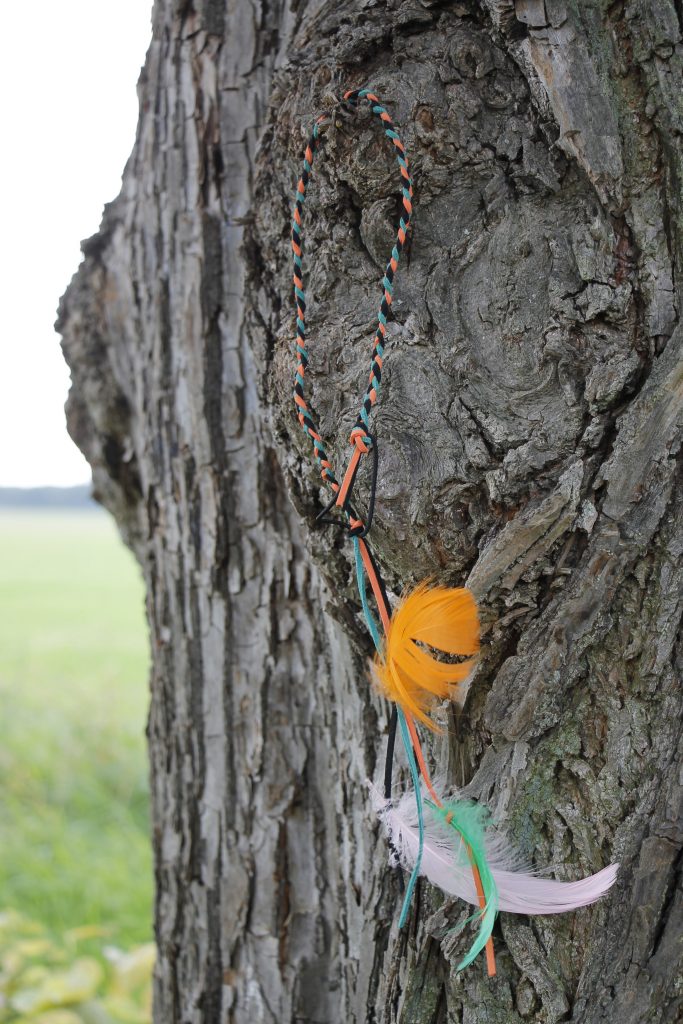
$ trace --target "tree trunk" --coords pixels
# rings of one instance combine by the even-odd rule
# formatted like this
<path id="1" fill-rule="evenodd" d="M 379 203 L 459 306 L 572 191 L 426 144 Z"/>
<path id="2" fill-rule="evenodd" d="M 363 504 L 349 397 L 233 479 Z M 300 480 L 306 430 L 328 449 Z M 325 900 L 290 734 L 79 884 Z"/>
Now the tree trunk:
<path id="1" fill-rule="evenodd" d="M 156 0 L 151 45 L 140 83 L 140 122 L 120 195 L 109 207 L 61 304 L 58 326 L 74 381 L 68 404 L 69 430 L 92 464 L 97 498 L 112 512 L 144 571 L 153 659 L 149 727 L 158 955 L 154 1004 L 157 1024 L 541 1022 L 670 1022 L 681 1020 L 681 799 L 680 598 L 683 500 L 677 465 L 683 385 L 680 269 L 683 252 L 681 10 L 679 0 L 431 2 L 427 0 L 261 0 Z M 288 234 L 294 185 L 311 124 L 346 89 L 367 85 L 379 93 L 400 129 L 415 173 L 415 216 L 397 284 L 376 426 L 381 446 L 373 545 L 393 592 L 426 575 L 472 587 L 481 602 L 485 644 L 465 705 L 428 749 L 446 782 L 487 803 L 524 856 L 569 880 L 620 860 L 617 885 L 599 905 L 556 918 L 500 917 L 494 931 L 499 976 L 488 980 L 481 961 L 456 975 L 467 937 L 452 932 L 469 912 L 421 882 L 407 927 L 397 930 L 401 894 L 363 784 L 381 771 L 388 710 L 367 679 L 368 640 L 360 614 L 349 543 L 314 518 L 327 499 L 292 404 L 294 319 Z M 340 119 L 315 162 L 305 225 L 312 400 L 336 468 L 348 460 L 348 437 L 366 384 L 380 283 L 399 209 L 395 160 L 375 120 L 362 110 Z"/>

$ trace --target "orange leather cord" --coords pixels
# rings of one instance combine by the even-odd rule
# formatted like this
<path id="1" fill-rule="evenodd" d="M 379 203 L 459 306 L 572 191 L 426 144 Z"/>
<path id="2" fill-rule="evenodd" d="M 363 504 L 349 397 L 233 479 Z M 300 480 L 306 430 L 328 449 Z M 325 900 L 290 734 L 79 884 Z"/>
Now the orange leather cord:
<path id="1" fill-rule="evenodd" d="M 390 621 L 380 584 L 366 545 L 363 539 L 359 537 L 358 541 L 364 566 L 370 582 L 373 591 L 385 634 L 389 632 Z"/>
<path id="2" fill-rule="evenodd" d="M 420 742 L 413 719 L 406 713 L 406 720 L 410 734 L 416 758 L 427 789 L 436 806 L 442 808 L 443 804 L 435 791 L 428 772 L 426 766 Z M 486 906 L 486 901 L 478 869 L 473 860 L 470 847 L 465 843 L 472 870 L 473 878 L 479 902 L 480 910 L 484 910 Z M 486 944 L 486 953 L 487 971 L 490 978 L 496 975 L 495 955 L 492 938 L 490 936 Z"/>
<path id="3" fill-rule="evenodd" d="M 360 459 L 363 452 L 360 447 L 355 446 L 353 454 L 348 465 L 341 485 L 337 494 L 335 506 L 343 508 L 355 476 Z"/>

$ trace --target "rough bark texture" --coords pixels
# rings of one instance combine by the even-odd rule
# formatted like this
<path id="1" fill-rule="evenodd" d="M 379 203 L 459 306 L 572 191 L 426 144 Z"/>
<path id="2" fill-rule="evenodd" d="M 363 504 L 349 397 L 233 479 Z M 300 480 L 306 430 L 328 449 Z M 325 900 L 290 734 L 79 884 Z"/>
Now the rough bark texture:
<path id="1" fill-rule="evenodd" d="M 673 1023 L 682 1017 L 680 597 L 683 501 L 677 463 L 683 390 L 680 274 L 683 251 L 682 12 L 679 0 L 487 0 L 486 4 L 358 0 L 156 0 L 151 48 L 140 81 L 140 127 L 123 183 L 61 304 L 59 325 L 74 380 L 67 411 L 71 432 L 92 464 L 97 495 L 113 513 L 145 572 L 153 661 L 149 731 L 157 894 L 156 1022 L 165 1024 L 286 1022 L 408 1024 L 544 1021 Z M 348 542 L 313 525 L 324 495 L 292 411 L 293 335 L 288 234 L 292 193 L 311 120 L 346 88 L 370 83 L 399 124 L 414 167 L 417 199 L 410 247 L 399 275 L 377 426 L 382 446 L 374 545 L 393 591 L 427 574 L 474 588 L 482 603 L 486 644 L 465 705 L 430 750 L 448 783 L 488 802 L 522 852 L 566 880 L 620 860 L 616 889 L 598 906 L 556 919 L 501 917 L 495 931 L 499 976 L 489 981 L 480 963 L 457 977 L 453 970 L 466 940 L 451 931 L 466 912 L 421 883 L 408 928 L 397 931 L 398 889 L 363 788 L 380 766 L 388 713 L 366 680 L 368 643 L 359 615 Z M 373 120 L 340 118 L 316 164 L 306 211 L 312 397 L 337 468 L 342 465 L 367 373 L 381 275 L 398 211 L 395 162 Z"/>

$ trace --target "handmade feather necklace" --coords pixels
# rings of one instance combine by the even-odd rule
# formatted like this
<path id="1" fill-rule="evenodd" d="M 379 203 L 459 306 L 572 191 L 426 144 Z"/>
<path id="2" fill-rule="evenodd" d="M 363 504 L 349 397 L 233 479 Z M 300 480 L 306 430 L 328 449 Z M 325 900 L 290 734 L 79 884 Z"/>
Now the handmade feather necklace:
<path id="1" fill-rule="evenodd" d="M 371 91 L 364 89 L 345 92 L 341 104 L 346 110 L 357 111 L 360 100 L 367 103 L 394 147 L 400 171 L 403 212 L 382 282 L 382 295 L 372 352 L 369 380 L 358 417 L 349 438 L 353 451 L 341 483 L 337 479 L 304 391 L 309 356 L 306 347 L 306 303 L 303 269 L 303 206 L 314 157 L 332 113 L 317 118 L 305 151 L 302 173 L 297 185 L 292 224 L 297 365 L 294 392 L 298 421 L 310 440 L 324 481 L 333 497 L 317 517 L 320 522 L 342 524 L 353 541 L 359 595 L 365 619 L 376 650 L 374 673 L 381 691 L 392 702 L 383 790 L 372 787 L 373 803 L 387 834 L 393 863 L 410 870 L 398 926 L 405 924 L 417 878 L 422 874 L 444 891 L 476 906 L 477 937 L 457 968 L 462 970 L 485 948 L 489 975 L 496 974 L 491 933 L 497 911 L 531 914 L 558 914 L 594 902 L 613 884 L 618 865 L 612 865 L 578 882 L 564 883 L 542 878 L 524 868 L 492 825 L 486 808 L 466 799 L 440 797 L 427 769 L 415 721 L 434 731 L 440 731 L 430 713 L 438 701 L 457 695 L 457 687 L 469 673 L 479 646 L 479 620 L 475 599 L 466 588 L 455 589 L 424 583 L 402 598 L 393 614 L 379 570 L 367 541 L 373 516 L 377 474 L 377 440 L 370 431 L 370 415 L 379 394 L 387 325 L 396 273 L 412 217 L 413 185 L 405 149 L 386 109 Z M 393 800 L 392 770 L 396 730 L 401 734 L 414 792 Z M 367 515 L 363 521 L 352 505 L 353 490 L 361 459 L 372 453 L 372 482 Z M 369 583 L 384 634 L 383 640 L 366 592 Z M 434 652 L 466 658 L 456 664 L 437 658 Z M 332 509 L 340 509 L 342 520 L 329 515 Z"/>

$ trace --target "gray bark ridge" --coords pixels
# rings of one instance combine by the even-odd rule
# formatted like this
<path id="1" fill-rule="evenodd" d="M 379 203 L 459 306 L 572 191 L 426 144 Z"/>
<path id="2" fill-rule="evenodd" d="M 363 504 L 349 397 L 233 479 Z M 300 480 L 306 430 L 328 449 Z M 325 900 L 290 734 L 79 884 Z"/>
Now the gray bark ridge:
<path id="1" fill-rule="evenodd" d="M 144 570 L 152 656 L 149 727 L 158 940 L 154 1019 L 165 1024 L 284 1022 L 407 1024 L 550 1021 L 674 1024 L 681 1017 L 681 548 L 681 254 L 681 12 L 668 0 L 634 0 L 600 9 L 586 2 L 489 0 L 480 6 L 411 0 L 242 4 L 156 0 L 151 45 L 139 86 L 141 122 L 122 185 L 62 302 L 58 324 L 74 381 L 67 410 L 70 431 L 92 464 L 97 497 L 110 509 Z M 344 89 L 370 85 L 387 104 L 406 144 L 417 183 L 414 225 L 398 277 L 376 425 L 382 449 L 373 544 L 393 592 L 424 576 L 471 586 L 481 602 L 485 644 L 464 707 L 451 710 L 448 736 L 430 747 L 432 763 L 451 785 L 487 802 L 521 853 L 565 880 L 620 860 L 616 889 L 599 905 L 560 918 L 501 917 L 495 931 L 499 977 L 489 980 L 480 966 L 454 974 L 466 937 L 452 933 L 468 912 L 421 883 L 407 929 L 396 929 L 400 895 L 363 787 L 381 763 L 387 710 L 367 680 L 368 639 L 362 624 L 348 545 L 313 525 L 324 495 L 292 406 L 294 328 L 288 238 L 292 194 L 310 124 Z M 312 400 L 336 467 L 342 466 L 367 374 L 381 277 L 399 211 L 394 158 L 369 114 L 333 131 L 315 164 L 304 225 Z"/>

